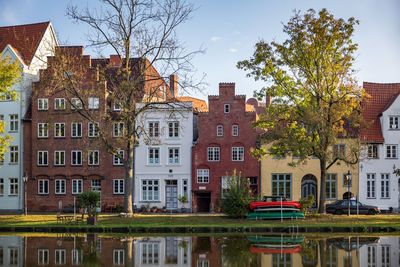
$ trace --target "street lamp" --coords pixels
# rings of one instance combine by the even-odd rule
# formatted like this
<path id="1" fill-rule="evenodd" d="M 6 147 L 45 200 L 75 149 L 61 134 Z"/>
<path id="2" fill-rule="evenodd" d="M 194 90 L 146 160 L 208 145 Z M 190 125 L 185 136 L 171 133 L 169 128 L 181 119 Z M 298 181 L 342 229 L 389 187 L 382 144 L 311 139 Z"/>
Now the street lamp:
<path id="1" fill-rule="evenodd" d="M 27 215 L 27 195 L 26 184 L 28 180 L 28 176 L 27 173 L 24 173 L 24 176 L 21 178 L 23 178 L 24 186 L 24 214 Z"/>
<path id="2" fill-rule="evenodd" d="M 347 174 L 344 175 L 345 180 L 346 182 L 347 188 L 348 204 L 348 217 L 350 214 L 350 198 L 351 200 L 350 193 L 350 188 L 352 180 L 352 173 L 351 175 L 350 170 L 348 170 Z"/>

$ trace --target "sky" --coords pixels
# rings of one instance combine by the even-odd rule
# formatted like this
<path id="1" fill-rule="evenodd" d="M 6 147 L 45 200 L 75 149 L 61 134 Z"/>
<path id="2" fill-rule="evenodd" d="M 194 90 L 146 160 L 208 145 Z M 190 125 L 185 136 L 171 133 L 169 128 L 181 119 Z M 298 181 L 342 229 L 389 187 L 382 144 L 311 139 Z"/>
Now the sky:
<path id="1" fill-rule="evenodd" d="M 327 8 L 336 18 L 345 18 L 354 17 L 359 20 L 360 24 L 356 26 L 353 39 L 359 46 L 356 56 L 355 68 L 357 72 L 356 77 L 361 86 L 363 81 L 389 83 L 400 82 L 400 0 L 246 0 L 187 0 L 193 2 L 196 8 L 191 19 L 180 27 L 177 32 L 179 38 L 189 52 L 204 48 L 206 53 L 196 55 L 192 62 L 196 70 L 196 76 L 200 77 L 205 74 L 203 90 L 186 93 L 198 98 L 207 99 L 207 95 L 217 95 L 219 82 L 236 82 L 236 93 L 252 97 L 254 91 L 262 88 L 263 83 L 247 77 L 245 72 L 236 68 L 237 62 L 251 57 L 254 51 L 254 45 L 261 40 L 268 42 L 275 41 L 282 42 L 286 37 L 282 32 L 283 26 L 293 15 L 294 10 L 305 11 L 312 8 L 318 11 L 323 8 Z M 0 26 L 6 26 L 51 21 L 55 29 L 60 44 L 77 45 L 87 45 L 86 35 L 89 29 L 84 25 L 74 23 L 65 14 L 66 5 L 71 2 L 85 8 L 87 3 L 95 4 L 97 0 L 0 0 Z M 94 51 L 85 48 L 84 53 L 96 56 Z"/>

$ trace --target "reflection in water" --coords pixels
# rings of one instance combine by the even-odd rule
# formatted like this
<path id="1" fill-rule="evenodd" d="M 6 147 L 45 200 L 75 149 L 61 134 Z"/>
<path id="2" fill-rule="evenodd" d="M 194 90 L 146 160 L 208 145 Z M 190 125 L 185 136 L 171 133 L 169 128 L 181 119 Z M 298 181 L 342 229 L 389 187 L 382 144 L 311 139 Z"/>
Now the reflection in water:
<path id="1" fill-rule="evenodd" d="M 266 266 L 319 266 L 346 267 L 355 266 L 399 266 L 400 261 L 399 244 L 399 237 L 358 237 L 321 239 L 287 236 L 231 236 L 227 237 L 215 236 L 178 236 L 156 237 L 108 237 L 95 234 L 62 234 L 50 236 L 5 236 L 0 235 L 0 266 L 129 266 L 163 266 L 176 267 L 247 266 L 251 267 Z"/>

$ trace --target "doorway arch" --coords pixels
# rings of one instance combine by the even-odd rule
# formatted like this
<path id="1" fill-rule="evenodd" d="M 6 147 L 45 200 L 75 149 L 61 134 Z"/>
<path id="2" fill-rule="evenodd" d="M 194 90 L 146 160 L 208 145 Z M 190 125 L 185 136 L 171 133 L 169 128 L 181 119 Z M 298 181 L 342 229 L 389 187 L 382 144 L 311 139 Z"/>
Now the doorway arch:
<path id="1" fill-rule="evenodd" d="M 306 174 L 308 175 L 303 176 L 301 184 L 301 196 L 304 200 L 310 194 L 314 195 L 314 203 L 312 206 L 312 208 L 317 208 L 318 197 L 317 192 L 318 192 L 317 189 L 318 182 L 317 184 L 317 179 L 314 175 L 310 174 Z"/>

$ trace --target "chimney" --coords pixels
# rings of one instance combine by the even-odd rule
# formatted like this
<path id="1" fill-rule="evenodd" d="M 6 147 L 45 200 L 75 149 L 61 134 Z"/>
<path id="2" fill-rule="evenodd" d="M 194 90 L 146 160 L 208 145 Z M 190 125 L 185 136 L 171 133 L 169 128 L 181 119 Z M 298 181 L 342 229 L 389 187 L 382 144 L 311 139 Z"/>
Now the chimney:
<path id="1" fill-rule="evenodd" d="M 118 55 L 110 55 L 110 66 L 116 67 L 120 67 L 121 65 L 121 57 Z"/>
<path id="2" fill-rule="evenodd" d="M 176 75 L 170 75 L 170 90 L 173 95 L 172 97 L 178 97 L 178 76 Z"/>
<path id="3" fill-rule="evenodd" d="M 271 97 L 268 95 L 266 95 L 266 99 L 265 102 L 267 106 L 271 104 Z"/>

